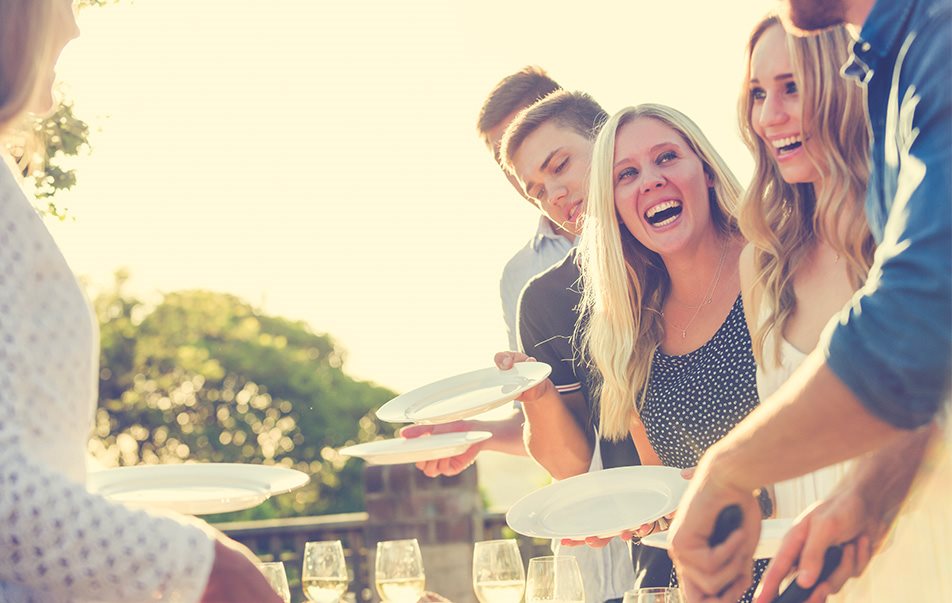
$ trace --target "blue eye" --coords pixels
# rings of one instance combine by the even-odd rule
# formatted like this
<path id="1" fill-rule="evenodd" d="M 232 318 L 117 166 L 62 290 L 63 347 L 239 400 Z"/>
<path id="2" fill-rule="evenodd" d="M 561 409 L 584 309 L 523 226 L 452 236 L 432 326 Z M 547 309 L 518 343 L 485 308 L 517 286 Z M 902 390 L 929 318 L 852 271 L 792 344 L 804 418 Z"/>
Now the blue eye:
<path id="1" fill-rule="evenodd" d="M 666 151 L 661 153 L 656 160 L 656 164 L 662 164 L 677 158 L 677 154 L 673 151 Z"/>
<path id="2" fill-rule="evenodd" d="M 638 172 L 635 168 L 629 167 L 619 172 L 616 178 L 617 181 L 620 182 L 625 179 L 629 178 L 633 178 L 637 176 Z"/>
<path id="3" fill-rule="evenodd" d="M 785 92 L 788 94 L 797 94 L 798 90 L 796 82 L 790 81 L 785 86 Z"/>
<path id="4" fill-rule="evenodd" d="M 766 97 L 766 93 L 764 89 L 760 87 L 755 87 L 750 90 L 750 95 L 753 101 L 763 101 Z"/>

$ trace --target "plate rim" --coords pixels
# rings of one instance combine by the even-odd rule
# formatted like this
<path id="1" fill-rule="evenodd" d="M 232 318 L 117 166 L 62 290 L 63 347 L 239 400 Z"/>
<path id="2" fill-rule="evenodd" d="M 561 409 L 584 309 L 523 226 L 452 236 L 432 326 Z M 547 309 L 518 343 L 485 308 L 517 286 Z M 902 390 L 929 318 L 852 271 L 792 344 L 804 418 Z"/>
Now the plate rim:
<path id="1" fill-rule="evenodd" d="M 551 374 L 552 367 L 546 362 L 519 362 L 514 364 L 512 369 L 504 371 L 495 366 L 491 366 L 464 372 L 430 382 L 394 397 L 375 411 L 376 417 L 386 422 L 400 423 L 437 424 L 467 418 L 510 402 L 523 392 L 539 383 Z M 510 371 L 524 368 L 528 365 L 538 367 L 542 374 L 530 385 L 516 389 L 508 399 L 498 399 L 492 402 L 464 411 L 458 411 L 437 416 L 429 416 L 421 418 L 412 418 L 407 411 L 413 404 L 417 402 L 416 398 L 426 395 L 427 390 L 437 390 L 444 384 L 457 380 L 471 378 L 482 373 L 497 374 L 506 373 Z"/>
<path id="2" fill-rule="evenodd" d="M 429 440 L 435 438 L 448 439 L 452 438 L 443 436 L 454 436 L 461 441 L 453 443 L 448 443 L 430 448 L 423 448 L 418 451 L 426 451 L 454 447 L 465 444 L 472 445 L 489 439 L 494 436 L 491 432 L 483 430 L 469 430 L 465 431 L 426 435 L 415 438 L 405 438 L 399 437 L 383 439 L 351 445 L 338 449 L 338 453 L 353 458 L 366 458 L 366 453 L 362 452 L 354 453 L 354 449 L 398 441 Z M 401 454 L 405 454 L 410 451 L 402 453 L 398 452 L 388 453 L 373 453 L 369 456 L 385 456 Z"/>
<path id="3" fill-rule="evenodd" d="M 656 479 L 669 480 L 672 487 L 672 498 L 663 508 L 662 515 L 675 510 L 690 482 L 681 476 L 681 469 L 659 465 L 635 465 L 598 470 L 581 474 L 553 483 L 529 493 L 515 502 L 506 513 L 506 521 L 508 526 L 515 531 L 526 536 L 541 538 L 555 538 L 582 539 L 589 536 L 607 537 L 616 535 L 625 529 L 635 527 L 631 525 L 620 526 L 608 532 L 583 534 L 576 532 L 552 532 L 538 529 L 533 520 L 533 515 L 540 515 L 546 511 L 548 505 L 542 506 L 541 501 L 557 499 L 561 490 L 570 489 L 585 493 L 597 492 L 598 488 L 592 488 L 598 481 L 625 479 L 614 474 L 634 473 L 647 471 L 660 474 Z M 585 483 L 594 480 L 595 484 L 590 485 Z"/>
<path id="4" fill-rule="evenodd" d="M 245 463 L 228 463 L 201 462 L 189 463 L 144 464 L 132 466 L 110 467 L 88 472 L 86 482 L 87 491 L 124 504 L 133 504 L 139 507 L 169 509 L 187 514 L 206 514 L 236 511 L 254 507 L 274 496 L 284 494 L 307 484 L 311 479 L 309 475 L 299 470 L 283 466 Z M 237 503 L 235 498 L 228 499 L 234 504 L 221 503 L 221 507 L 228 510 L 210 510 L 198 512 L 181 510 L 188 508 L 200 508 L 204 505 L 213 507 L 214 503 L 226 500 L 219 497 L 210 497 L 204 500 L 181 503 L 165 501 L 159 502 L 146 499 L 131 501 L 116 500 L 118 496 L 136 491 L 131 489 L 120 492 L 109 492 L 108 488 L 124 480 L 134 480 L 155 479 L 158 473 L 183 471 L 195 473 L 191 478 L 211 477 L 216 473 L 230 469 L 258 474 L 252 476 L 236 476 L 243 483 L 240 487 L 249 492 L 245 499 L 248 503 Z M 163 480 L 171 478 L 160 476 Z"/>
<path id="5" fill-rule="evenodd" d="M 640 540 L 643 545 L 664 550 L 668 550 L 669 548 L 666 535 L 668 531 L 664 531 L 646 536 Z M 793 527 L 794 519 L 790 518 L 763 518 L 760 538 L 763 539 L 765 534 L 764 524 L 779 525 L 786 523 L 787 527 L 780 539 L 781 543 L 788 530 Z M 763 546 L 767 546 L 759 539 L 755 551 L 755 559 L 761 559 L 772 558 L 774 555 L 766 556 L 756 556 L 756 552 Z"/>

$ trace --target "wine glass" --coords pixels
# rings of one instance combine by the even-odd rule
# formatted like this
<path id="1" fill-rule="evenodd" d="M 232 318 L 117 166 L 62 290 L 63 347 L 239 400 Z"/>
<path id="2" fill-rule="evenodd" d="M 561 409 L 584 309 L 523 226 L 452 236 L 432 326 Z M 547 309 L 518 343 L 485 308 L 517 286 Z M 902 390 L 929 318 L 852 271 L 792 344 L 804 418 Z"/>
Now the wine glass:
<path id="1" fill-rule="evenodd" d="M 473 587 L 478 600 L 482 603 L 518 603 L 522 598 L 525 587 L 525 572 L 516 540 L 490 540 L 476 543 L 474 547 L 473 566 Z"/>
<path id="2" fill-rule="evenodd" d="M 654 587 L 631 590 L 625 593 L 623 603 L 681 603 L 680 589 L 668 587 Z"/>
<path id="3" fill-rule="evenodd" d="M 257 565 L 258 569 L 264 576 L 274 591 L 282 598 L 285 603 L 291 603 L 291 596 L 286 573 L 285 567 L 283 562 L 269 562 L 267 563 L 261 563 Z"/>
<path id="4" fill-rule="evenodd" d="M 423 594 L 425 587 L 425 577 L 420 550 L 416 539 L 378 542 L 375 569 L 375 586 L 380 597 L 383 601 L 391 603 L 416 603 Z"/>
<path id="5" fill-rule="evenodd" d="M 319 541 L 307 542 L 305 546 L 302 576 L 302 587 L 307 600 L 315 603 L 336 603 L 347 590 L 349 582 L 345 559 L 341 542 L 337 541 Z"/>
<path id="6" fill-rule="evenodd" d="M 530 559 L 526 584 L 526 603 L 545 603 L 557 601 L 561 603 L 584 603 L 585 598 L 581 575 L 576 559 L 569 556 L 549 556 Z"/>

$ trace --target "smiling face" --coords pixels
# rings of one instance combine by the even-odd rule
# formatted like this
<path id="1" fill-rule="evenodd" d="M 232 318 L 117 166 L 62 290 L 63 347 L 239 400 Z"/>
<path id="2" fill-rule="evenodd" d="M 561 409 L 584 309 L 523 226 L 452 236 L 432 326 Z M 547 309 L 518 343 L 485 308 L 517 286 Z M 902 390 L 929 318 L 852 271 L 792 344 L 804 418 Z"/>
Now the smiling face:
<path id="1" fill-rule="evenodd" d="M 616 134 L 612 175 L 615 207 L 621 219 L 635 238 L 644 246 L 664 257 L 693 246 L 707 236 L 718 236 L 712 219 L 708 189 L 713 185 L 712 178 L 706 174 L 702 162 L 686 141 L 676 130 L 653 118 L 639 117 L 619 128 Z"/>
<path id="2" fill-rule="evenodd" d="M 815 150 L 809 136 L 804 133 L 804 125 L 801 121 L 802 105 L 801 93 L 795 80 L 786 41 L 786 34 L 778 24 L 765 30 L 751 53 L 749 90 L 750 98 L 750 125 L 765 146 L 767 154 L 776 162 L 784 180 L 789 183 L 817 183 L 820 174 L 808 155 Z"/>
<path id="3" fill-rule="evenodd" d="M 588 176 L 593 146 L 593 141 L 553 119 L 544 123 L 527 136 L 512 157 L 512 166 L 527 195 L 536 202 L 545 215 L 569 234 L 577 236 L 581 230 L 581 218 L 588 185 Z"/>

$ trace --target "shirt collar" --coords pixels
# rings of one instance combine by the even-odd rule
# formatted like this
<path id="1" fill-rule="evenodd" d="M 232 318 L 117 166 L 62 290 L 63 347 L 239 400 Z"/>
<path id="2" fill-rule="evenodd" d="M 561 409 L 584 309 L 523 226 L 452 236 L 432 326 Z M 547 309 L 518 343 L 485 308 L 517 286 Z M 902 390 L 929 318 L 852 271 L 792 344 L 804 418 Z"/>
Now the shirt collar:
<path id="1" fill-rule="evenodd" d="M 845 76 L 867 83 L 871 74 L 876 68 L 879 61 L 887 56 L 889 52 L 897 43 L 899 37 L 906 27 L 909 18 L 919 0 L 877 0 L 877 1 L 862 27 L 859 38 L 853 45 L 851 57 L 841 70 Z"/>
<path id="2" fill-rule="evenodd" d="M 532 240 L 531 243 L 533 250 L 537 251 L 546 239 L 554 240 L 565 239 L 562 234 L 556 232 L 551 221 L 544 215 L 540 215 L 540 217 L 535 235 Z"/>

